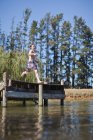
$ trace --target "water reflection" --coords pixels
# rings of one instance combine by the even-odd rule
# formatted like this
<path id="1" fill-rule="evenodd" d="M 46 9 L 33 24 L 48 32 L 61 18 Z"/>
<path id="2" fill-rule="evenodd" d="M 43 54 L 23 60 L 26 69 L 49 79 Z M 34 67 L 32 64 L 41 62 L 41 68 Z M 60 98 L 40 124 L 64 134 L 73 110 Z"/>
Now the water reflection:
<path id="1" fill-rule="evenodd" d="M 1 122 L 1 127 L 2 125 L 1 130 L 2 138 L 6 137 L 5 136 L 5 127 L 6 123 L 5 125 L 6 117 L 6 108 L 3 108 L 2 111 L 2 115 L 1 119 L 2 117 Z"/>
<path id="2" fill-rule="evenodd" d="M 93 138 L 93 105 L 92 101 L 89 101 L 85 102 L 65 102 L 65 103 L 64 107 L 63 107 L 56 105 L 45 107 L 32 106 L 24 107 L 20 107 L 14 106 L 16 107 L 1 108 L 0 106 L 0 139 L 7 140 L 53 140 L 69 140 L 67 139 L 74 140 L 92 140 Z"/>
<path id="3" fill-rule="evenodd" d="M 41 107 L 37 108 L 39 109 L 38 116 L 38 120 L 35 124 L 35 125 L 37 129 L 36 133 L 35 131 L 35 136 L 36 140 L 41 139 L 42 139 L 43 125 L 42 127 L 43 115 L 43 108 Z"/>

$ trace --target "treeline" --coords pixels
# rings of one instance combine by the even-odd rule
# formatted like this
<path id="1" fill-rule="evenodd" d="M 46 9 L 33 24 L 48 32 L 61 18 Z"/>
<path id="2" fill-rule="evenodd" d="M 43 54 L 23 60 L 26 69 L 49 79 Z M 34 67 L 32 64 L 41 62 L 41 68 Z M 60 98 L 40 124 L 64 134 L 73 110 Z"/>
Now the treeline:
<path id="1" fill-rule="evenodd" d="M 3 71 L 7 70 L 10 75 L 11 75 L 12 79 L 20 79 L 20 75 L 23 70 L 25 67 L 27 60 L 27 55 L 29 47 L 29 44 L 33 43 L 37 46 L 36 47 L 38 54 L 39 63 L 38 64 L 41 80 L 46 80 L 50 82 L 59 83 L 62 78 L 64 80 L 66 85 L 70 87 L 87 87 L 85 88 L 92 86 L 93 82 L 93 33 L 91 29 L 90 29 L 83 18 L 75 16 L 73 19 L 73 25 L 68 21 L 64 20 L 63 14 L 61 13 L 54 16 L 53 16 L 49 13 L 46 14 L 44 18 L 43 18 L 39 21 L 34 21 L 36 20 L 31 21 L 30 27 L 28 27 L 28 22 L 32 13 L 33 12 L 29 9 L 25 9 L 24 14 L 22 21 L 17 24 L 19 25 L 14 26 L 14 20 L 12 20 L 11 31 L 8 36 L 2 32 L 1 27 L 0 25 L 0 76 L 2 75 Z M 34 81 L 34 75 L 32 71 L 32 74 L 28 76 L 26 80 L 29 81 Z"/>

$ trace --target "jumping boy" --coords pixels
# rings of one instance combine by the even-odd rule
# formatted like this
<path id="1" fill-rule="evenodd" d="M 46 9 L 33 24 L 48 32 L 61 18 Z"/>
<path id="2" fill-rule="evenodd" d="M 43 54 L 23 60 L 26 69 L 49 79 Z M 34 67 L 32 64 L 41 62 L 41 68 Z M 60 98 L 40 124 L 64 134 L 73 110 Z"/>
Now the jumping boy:
<path id="1" fill-rule="evenodd" d="M 40 81 L 37 69 L 36 58 L 37 55 L 35 51 L 35 47 L 33 43 L 31 46 L 30 44 L 30 50 L 28 54 L 28 60 L 27 64 L 26 69 L 23 73 L 22 71 L 21 77 L 23 77 L 23 76 L 28 74 L 28 71 L 29 73 L 32 69 L 34 71 L 35 75 L 36 78 L 38 83 L 41 83 L 43 81 Z"/>

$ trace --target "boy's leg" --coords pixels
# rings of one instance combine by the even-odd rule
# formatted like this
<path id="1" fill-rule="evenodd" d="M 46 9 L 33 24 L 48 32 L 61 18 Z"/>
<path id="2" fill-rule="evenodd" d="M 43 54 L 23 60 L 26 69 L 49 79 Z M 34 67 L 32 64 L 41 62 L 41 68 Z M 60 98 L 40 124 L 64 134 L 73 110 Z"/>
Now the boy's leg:
<path id="1" fill-rule="evenodd" d="M 25 70 L 23 73 L 22 71 L 21 77 L 23 77 L 23 76 L 28 74 L 27 70 L 26 72 Z"/>
<path id="2" fill-rule="evenodd" d="M 37 71 L 38 70 L 34 70 L 35 74 L 35 76 L 37 80 L 38 83 L 42 82 L 42 80 L 41 82 Z"/>

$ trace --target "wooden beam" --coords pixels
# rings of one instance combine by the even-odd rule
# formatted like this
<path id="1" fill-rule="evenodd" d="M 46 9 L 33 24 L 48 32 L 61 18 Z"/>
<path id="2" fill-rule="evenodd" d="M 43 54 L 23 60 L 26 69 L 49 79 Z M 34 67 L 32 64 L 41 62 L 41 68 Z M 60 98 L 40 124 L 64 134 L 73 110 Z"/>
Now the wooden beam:
<path id="1" fill-rule="evenodd" d="M 2 98 L 2 106 L 5 107 L 7 106 L 7 102 L 6 93 L 7 79 L 7 75 L 5 71 L 3 74 L 3 78 L 4 86 Z"/>
<path id="2" fill-rule="evenodd" d="M 41 84 L 39 84 L 39 106 L 43 106 L 43 85 Z"/>

